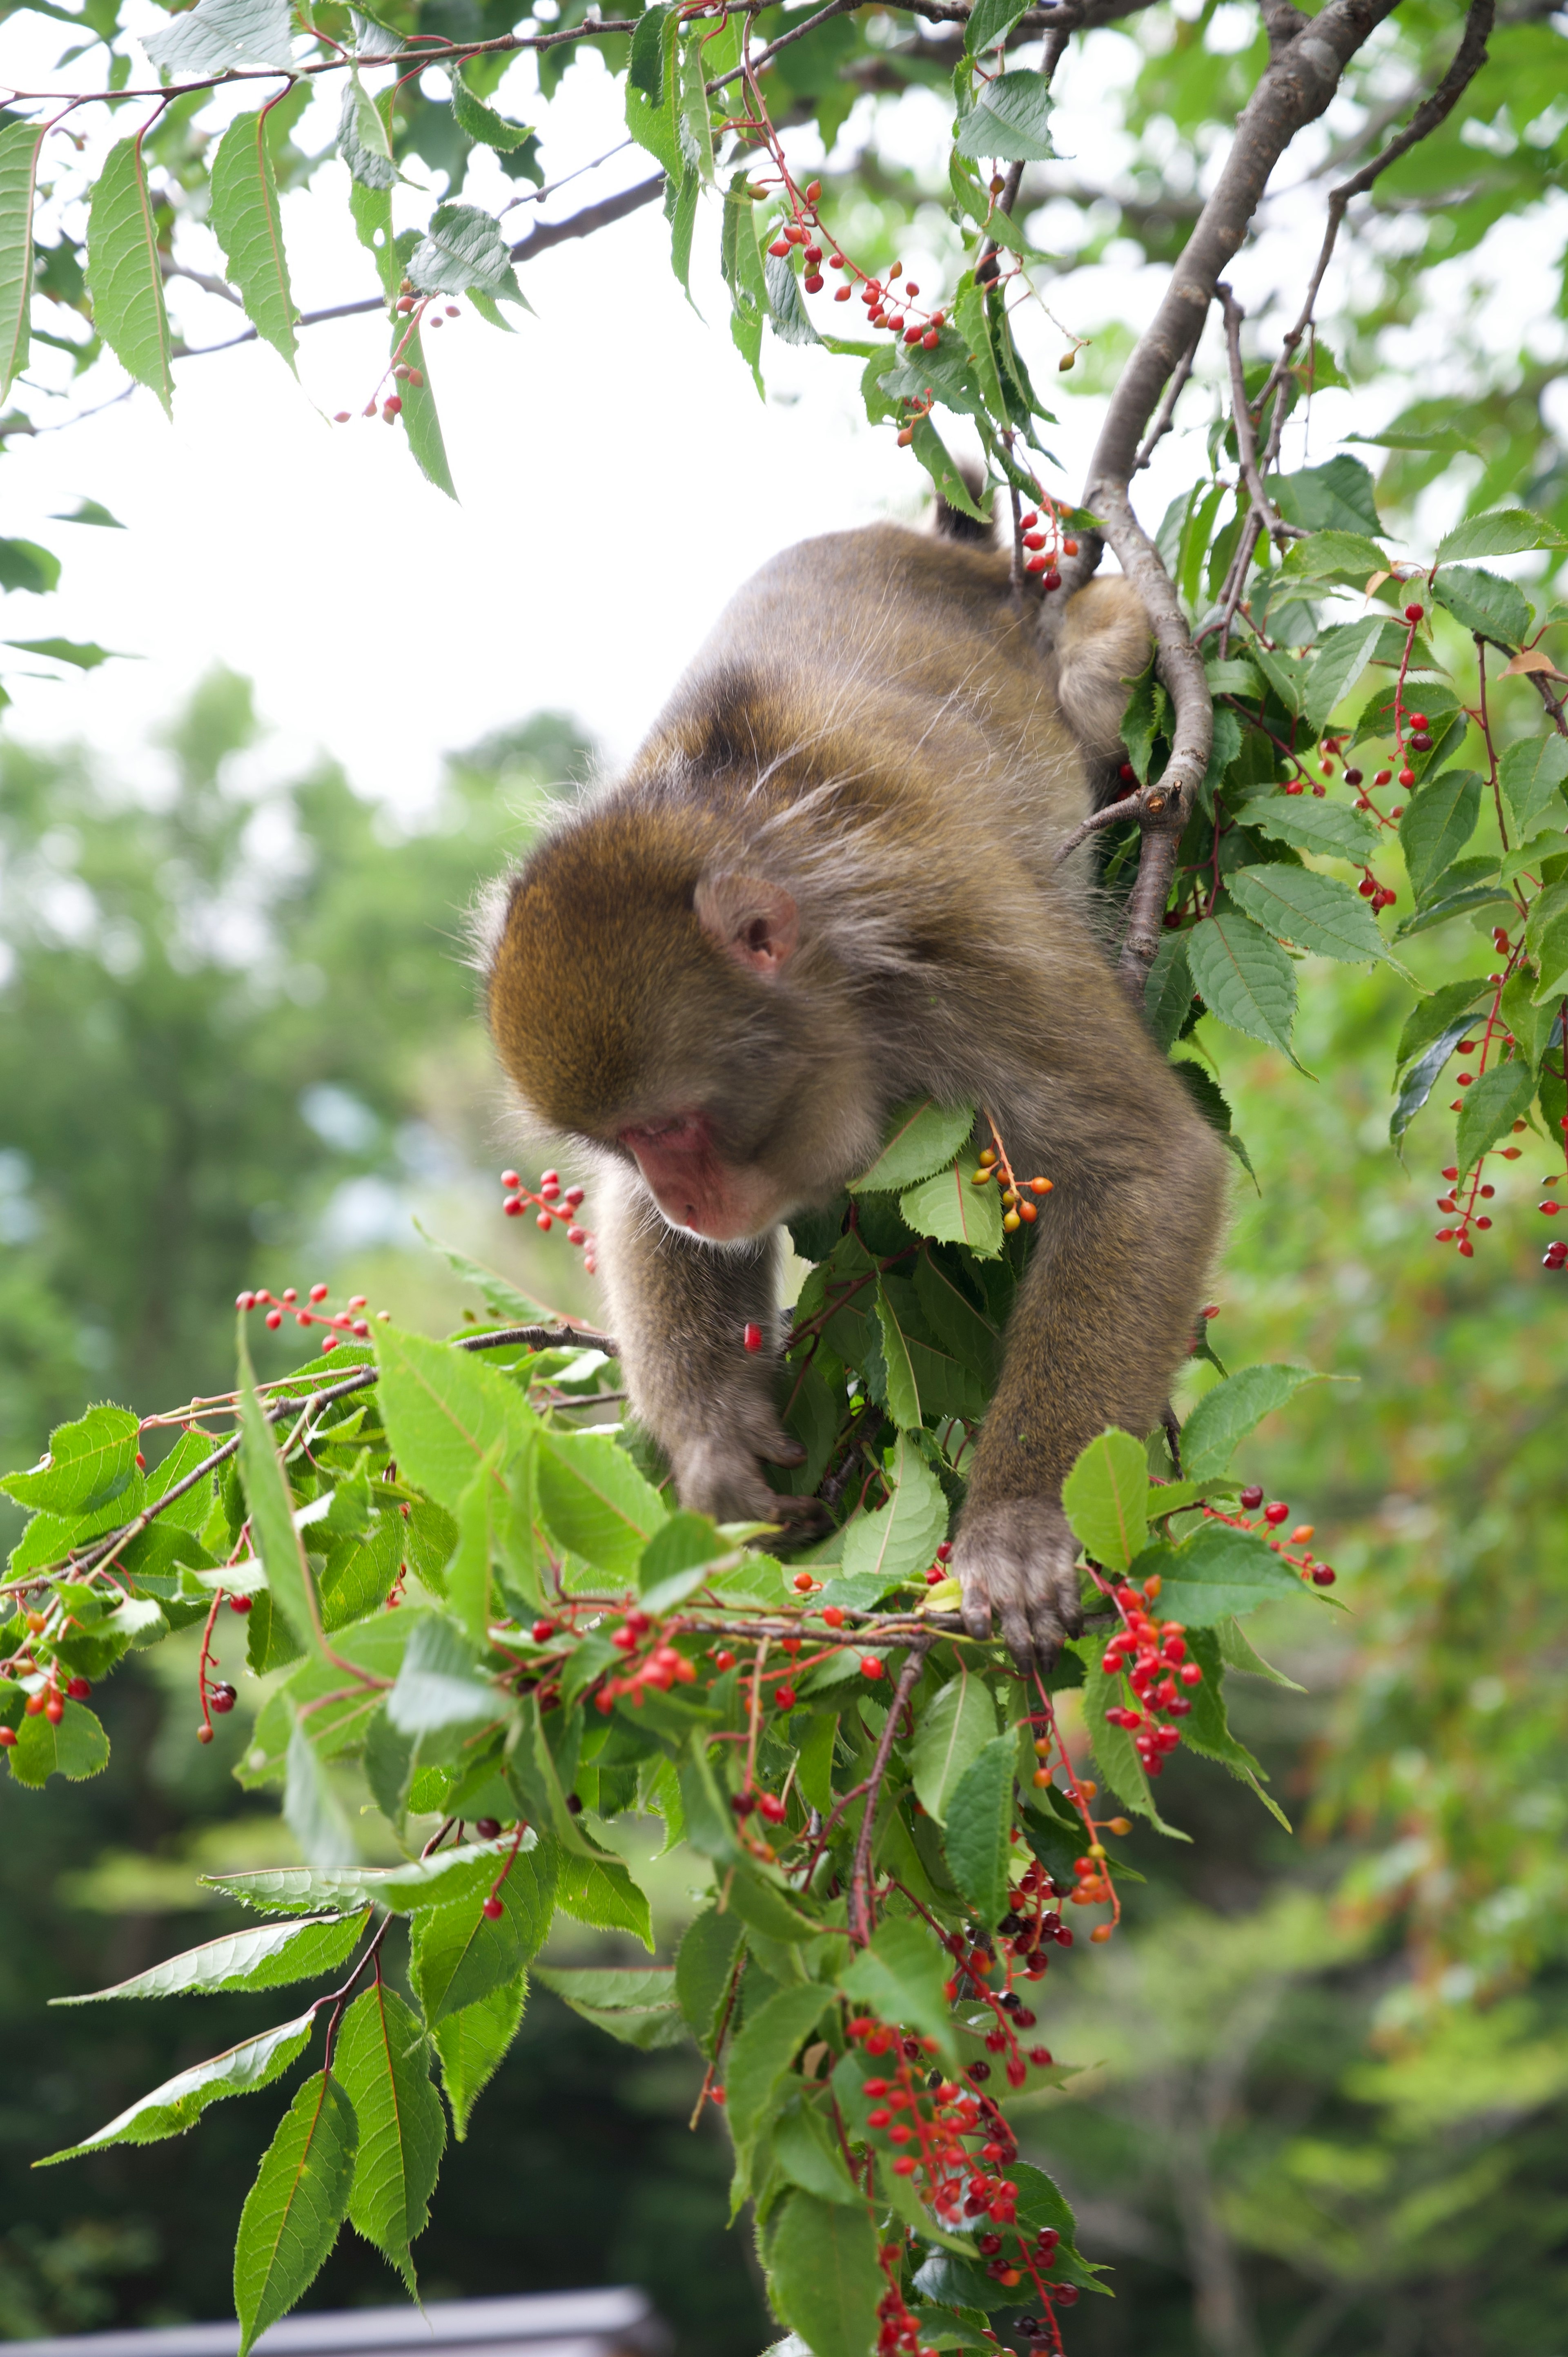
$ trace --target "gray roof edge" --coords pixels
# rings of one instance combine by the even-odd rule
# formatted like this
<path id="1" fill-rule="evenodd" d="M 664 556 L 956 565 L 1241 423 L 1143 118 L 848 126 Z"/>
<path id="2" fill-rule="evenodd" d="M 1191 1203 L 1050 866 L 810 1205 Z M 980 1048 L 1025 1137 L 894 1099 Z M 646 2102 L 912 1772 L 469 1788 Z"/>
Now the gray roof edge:
<path id="1" fill-rule="evenodd" d="M 455 2351 L 501 2343 L 524 2348 L 548 2342 L 575 2344 L 570 2357 L 593 2357 L 595 2347 L 638 2352 L 638 2357 L 662 2357 L 671 2339 L 644 2292 L 629 2286 L 584 2291 L 542 2293 L 390 2308 L 297 2313 L 272 2327 L 255 2343 L 256 2357 L 350 2357 L 350 2352 L 409 2349 Z M 110 2331 L 5 2343 L 5 2357 L 234 2357 L 240 2336 L 236 2322 Z"/>

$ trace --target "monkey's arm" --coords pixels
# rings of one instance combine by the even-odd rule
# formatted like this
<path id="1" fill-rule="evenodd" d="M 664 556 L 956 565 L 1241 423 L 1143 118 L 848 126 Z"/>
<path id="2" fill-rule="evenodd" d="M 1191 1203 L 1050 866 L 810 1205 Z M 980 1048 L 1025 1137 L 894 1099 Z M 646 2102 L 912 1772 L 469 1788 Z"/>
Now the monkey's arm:
<path id="1" fill-rule="evenodd" d="M 1036 1140 L 1055 1188 L 1042 1207 L 1030 1261 L 1010 1323 L 1004 1370 L 983 1427 L 954 1555 L 971 1634 L 988 1636 L 993 1609 L 1015 1656 L 1048 1663 L 1079 1625 L 1077 1544 L 1059 1505 L 1060 1483 L 1081 1448 L 1109 1425 L 1144 1436 L 1157 1424 L 1176 1372 L 1187 1353 L 1223 1214 L 1225 1153 L 1139 1028 L 1114 1079 L 1108 1071 L 1073 1092 Z"/>
<path id="2" fill-rule="evenodd" d="M 775 1409 L 778 1246 L 774 1235 L 746 1245 L 715 1247 L 670 1227 L 641 1186 L 619 1170 L 602 1190 L 598 1233 L 600 1266 L 631 1406 L 669 1456 L 682 1505 L 722 1520 L 782 1520 L 811 1504 L 778 1496 L 765 1483 L 759 1460 L 794 1467 L 806 1453 L 786 1432 Z M 761 1329 L 763 1348 L 748 1352 L 744 1333 L 749 1322 Z"/>

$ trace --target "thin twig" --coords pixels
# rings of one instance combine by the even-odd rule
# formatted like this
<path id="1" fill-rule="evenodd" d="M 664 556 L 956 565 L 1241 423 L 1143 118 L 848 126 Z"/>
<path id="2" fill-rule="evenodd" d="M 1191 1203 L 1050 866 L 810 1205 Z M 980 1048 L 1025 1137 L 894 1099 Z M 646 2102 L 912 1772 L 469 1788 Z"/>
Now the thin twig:
<path id="1" fill-rule="evenodd" d="M 901 1713 L 918 1679 L 934 1638 L 918 1638 L 911 1646 L 893 1695 L 867 1781 L 865 1812 L 855 1843 L 849 1896 L 848 1919 L 850 1935 L 861 1947 L 869 1943 L 873 1931 L 870 1893 L 871 1861 L 876 1807 Z"/>
<path id="2" fill-rule="evenodd" d="M 1306 537 L 1305 532 L 1283 520 L 1269 499 L 1260 470 L 1256 433 L 1246 393 L 1245 371 L 1240 345 L 1240 330 L 1245 316 L 1230 285 L 1222 280 L 1216 288 L 1224 317 L 1232 393 L 1232 413 L 1241 472 L 1255 512 L 1282 550 L 1292 540 Z"/>

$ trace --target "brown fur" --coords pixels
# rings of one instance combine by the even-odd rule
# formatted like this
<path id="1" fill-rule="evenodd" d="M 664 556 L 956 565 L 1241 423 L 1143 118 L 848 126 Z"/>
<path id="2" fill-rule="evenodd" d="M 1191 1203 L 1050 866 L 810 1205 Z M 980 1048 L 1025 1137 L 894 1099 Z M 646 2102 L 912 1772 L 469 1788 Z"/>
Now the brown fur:
<path id="1" fill-rule="evenodd" d="M 536 1118 L 603 1150 L 612 1199 L 601 1261 L 634 1406 L 670 1450 L 682 1500 L 728 1517 L 778 1512 L 757 1459 L 798 1458 L 773 1413 L 770 1355 L 744 1352 L 744 1322 L 773 1323 L 774 1249 L 768 1234 L 718 1247 L 665 1222 L 620 1135 L 694 1107 L 711 1126 L 714 1164 L 772 1219 L 832 1195 L 872 1158 L 890 1107 L 918 1094 L 987 1107 L 1021 1172 L 1051 1176 L 996 1394 L 978 1448 L 955 1555 L 977 1634 L 997 1609 L 1015 1652 L 1048 1657 L 1077 1617 L 1074 1545 L 1058 1503 L 1060 1480 L 1079 1448 L 1108 1423 L 1151 1430 L 1189 1341 L 1221 1215 L 1223 1154 L 1122 994 L 1098 934 L 1084 853 L 1058 868 L 1055 850 L 1087 812 L 1115 742 L 1128 678 L 1147 662 L 1147 624 L 1128 584 L 1099 580 L 1069 602 L 1049 648 L 1009 593 L 1007 557 L 983 546 L 881 526 L 802 544 L 771 562 L 734 599 L 627 772 L 548 836 L 514 880 L 489 974 L 490 1017 L 500 1059 Z M 757 878 L 799 909 L 798 946 L 768 979 L 699 920 L 699 909 L 729 904 Z"/>

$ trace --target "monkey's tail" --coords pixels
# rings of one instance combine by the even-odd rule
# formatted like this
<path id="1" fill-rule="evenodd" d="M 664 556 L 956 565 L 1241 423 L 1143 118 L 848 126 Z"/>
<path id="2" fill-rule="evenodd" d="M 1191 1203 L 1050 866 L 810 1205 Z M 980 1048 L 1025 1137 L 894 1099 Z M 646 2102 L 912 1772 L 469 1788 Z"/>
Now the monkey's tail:
<path id="1" fill-rule="evenodd" d="M 936 535 L 959 543 L 992 547 L 997 545 L 994 521 L 982 521 L 950 503 L 938 493 L 935 502 L 933 526 Z M 958 468 L 976 506 L 983 504 L 985 479 L 983 470 L 965 462 Z"/>

